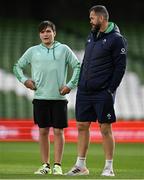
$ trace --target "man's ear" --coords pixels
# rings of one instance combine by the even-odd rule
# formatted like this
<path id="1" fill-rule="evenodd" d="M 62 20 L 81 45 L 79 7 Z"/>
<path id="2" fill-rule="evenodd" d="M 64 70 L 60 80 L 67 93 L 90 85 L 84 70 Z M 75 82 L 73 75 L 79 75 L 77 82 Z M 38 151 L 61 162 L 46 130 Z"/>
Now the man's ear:
<path id="1" fill-rule="evenodd" d="M 104 16 L 100 15 L 99 18 L 100 22 L 103 22 L 104 18 Z"/>

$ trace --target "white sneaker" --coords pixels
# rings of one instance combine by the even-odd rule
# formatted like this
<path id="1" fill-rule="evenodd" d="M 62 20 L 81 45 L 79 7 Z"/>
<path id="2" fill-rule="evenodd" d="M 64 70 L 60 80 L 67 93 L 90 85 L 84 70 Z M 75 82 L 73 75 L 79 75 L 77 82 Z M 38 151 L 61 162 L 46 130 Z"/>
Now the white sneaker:
<path id="1" fill-rule="evenodd" d="M 52 172 L 50 168 L 49 168 L 47 164 L 43 164 L 38 170 L 33 173 L 35 174 L 42 175 L 47 174 L 51 174 Z"/>
<path id="2" fill-rule="evenodd" d="M 63 173 L 62 174 L 62 169 L 60 165 L 55 164 L 53 168 L 53 174 L 56 175 L 62 175 Z"/>
<path id="3" fill-rule="evenodd" d="M 105 167 L 101 175 L 102 176 L 115 176 L 115 175 L 112 169 L 106 168 Z"/>
<path id="4" fill-rule="evenodd" d="M 71 170 L 64 174 L 67 175 L 71 176 L 84 175 L 89 175 L 89 170 L 85 167 L 86 168 L 82 168 L 75 166 L 71 169 Z"/>

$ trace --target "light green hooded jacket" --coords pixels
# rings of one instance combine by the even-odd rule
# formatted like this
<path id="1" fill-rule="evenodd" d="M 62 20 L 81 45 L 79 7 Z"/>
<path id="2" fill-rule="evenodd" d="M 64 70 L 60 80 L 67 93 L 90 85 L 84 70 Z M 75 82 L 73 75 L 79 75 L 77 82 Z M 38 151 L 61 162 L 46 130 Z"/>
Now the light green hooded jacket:
<path id="1" fill-rule="evenodd" d="M 19 81 L 23 83 L 30 78 L 26 77 L 26 75 L 24 75 L 23 70 L 27 65 L 31 65 L 31 79 L 35 82 L 36 88 L 35 92 L 34 93 L 34 99 L 55 100 L 62 100 L 66 99 L 66 97 L 62 95 L 61 96 L 59 91 L 61 87 L 65 85 L 71 89 L 75 88 L 77 85 L 79 77 L 80 69 L 80 63 L 77 58 L 76 56 L 68 46 L 55 41 L 51 47 L 49 48 L 42 44 L 37 45 L 29 48 L 22 56 L 14 66 L 13 71 Z M 68 65 L 72 66 L 73 72 L 72 76 L 70 80 L 66 85 L 67 73 Z"/>

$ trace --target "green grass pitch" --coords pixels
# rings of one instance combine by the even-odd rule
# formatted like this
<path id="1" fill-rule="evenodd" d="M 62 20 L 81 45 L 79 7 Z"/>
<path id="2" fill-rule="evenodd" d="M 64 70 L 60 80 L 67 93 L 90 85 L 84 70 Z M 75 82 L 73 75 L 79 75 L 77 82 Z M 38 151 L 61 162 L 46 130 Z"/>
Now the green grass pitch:
<path id="1" fill-rule="evenodd" d="M 124 143 L 126 144 L 121 143 L 117 143 L 115 152 L 114 161 L 114 168 L 116 176 L 111 178 L 101 177 L 100 174 L 102 170 L 104 163 L 104 155 L 103 150 L 101 144 L 90 144 L 87 159 L 87 166 L 90 171 L 90 176 L 77 176 L 73 177 L 65 176 L 43 175 L 45 176 L 35 175 L 33 173 L 40 165 L 39 147 L 38 143 L 32 142 L 0 142 L 0 179 L 144 179 L 144 143 Z M 72 143 L 66 143 L 63 157 L 63 161 L 62 165 L 64 173 L 68 171 L 74 164 L 76 159 L 76 153 L 77 149 L 76 144 Z M 51 168 L 53 165 L 53 143 L 51 146 Z"/>

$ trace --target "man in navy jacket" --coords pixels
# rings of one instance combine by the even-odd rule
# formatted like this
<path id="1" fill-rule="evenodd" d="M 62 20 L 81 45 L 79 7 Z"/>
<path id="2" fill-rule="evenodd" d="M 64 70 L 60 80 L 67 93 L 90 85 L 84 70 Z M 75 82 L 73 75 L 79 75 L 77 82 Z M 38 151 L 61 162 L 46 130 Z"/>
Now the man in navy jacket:
<path id="1" fill-rule="evenodd" d="M 89 130 L 91 122 L 96 122 L 97 119 L 98 121 L 103 140 L 103 145 L 105 156 L 105 165 L 101 175 L 104 176 L 115 176 L 113 169 L 113 157 L 115 145 L 114 138 L 112 132 L 111 124 L 116 121 L 116 118 L 114 108 L 114 102 L 116 90 L 121 82 L 126 68 L 127 44 L 125 38 L 121 35 L 118 26 L 112 22 L 109 22 L 109 15 L 107 10 L 103 5 L 93 6 L 90 10 L 90 23 L 92 28 L 87 40 L 83 61 L 81 69 L 76 100 L 76 116 L 78 131 L 78 155 L 77 160 L 75 165 L 66 175 L 88 175 L 89 171 L 86 167 L 86 157 L 88 149 L 89 141 Z"/>

